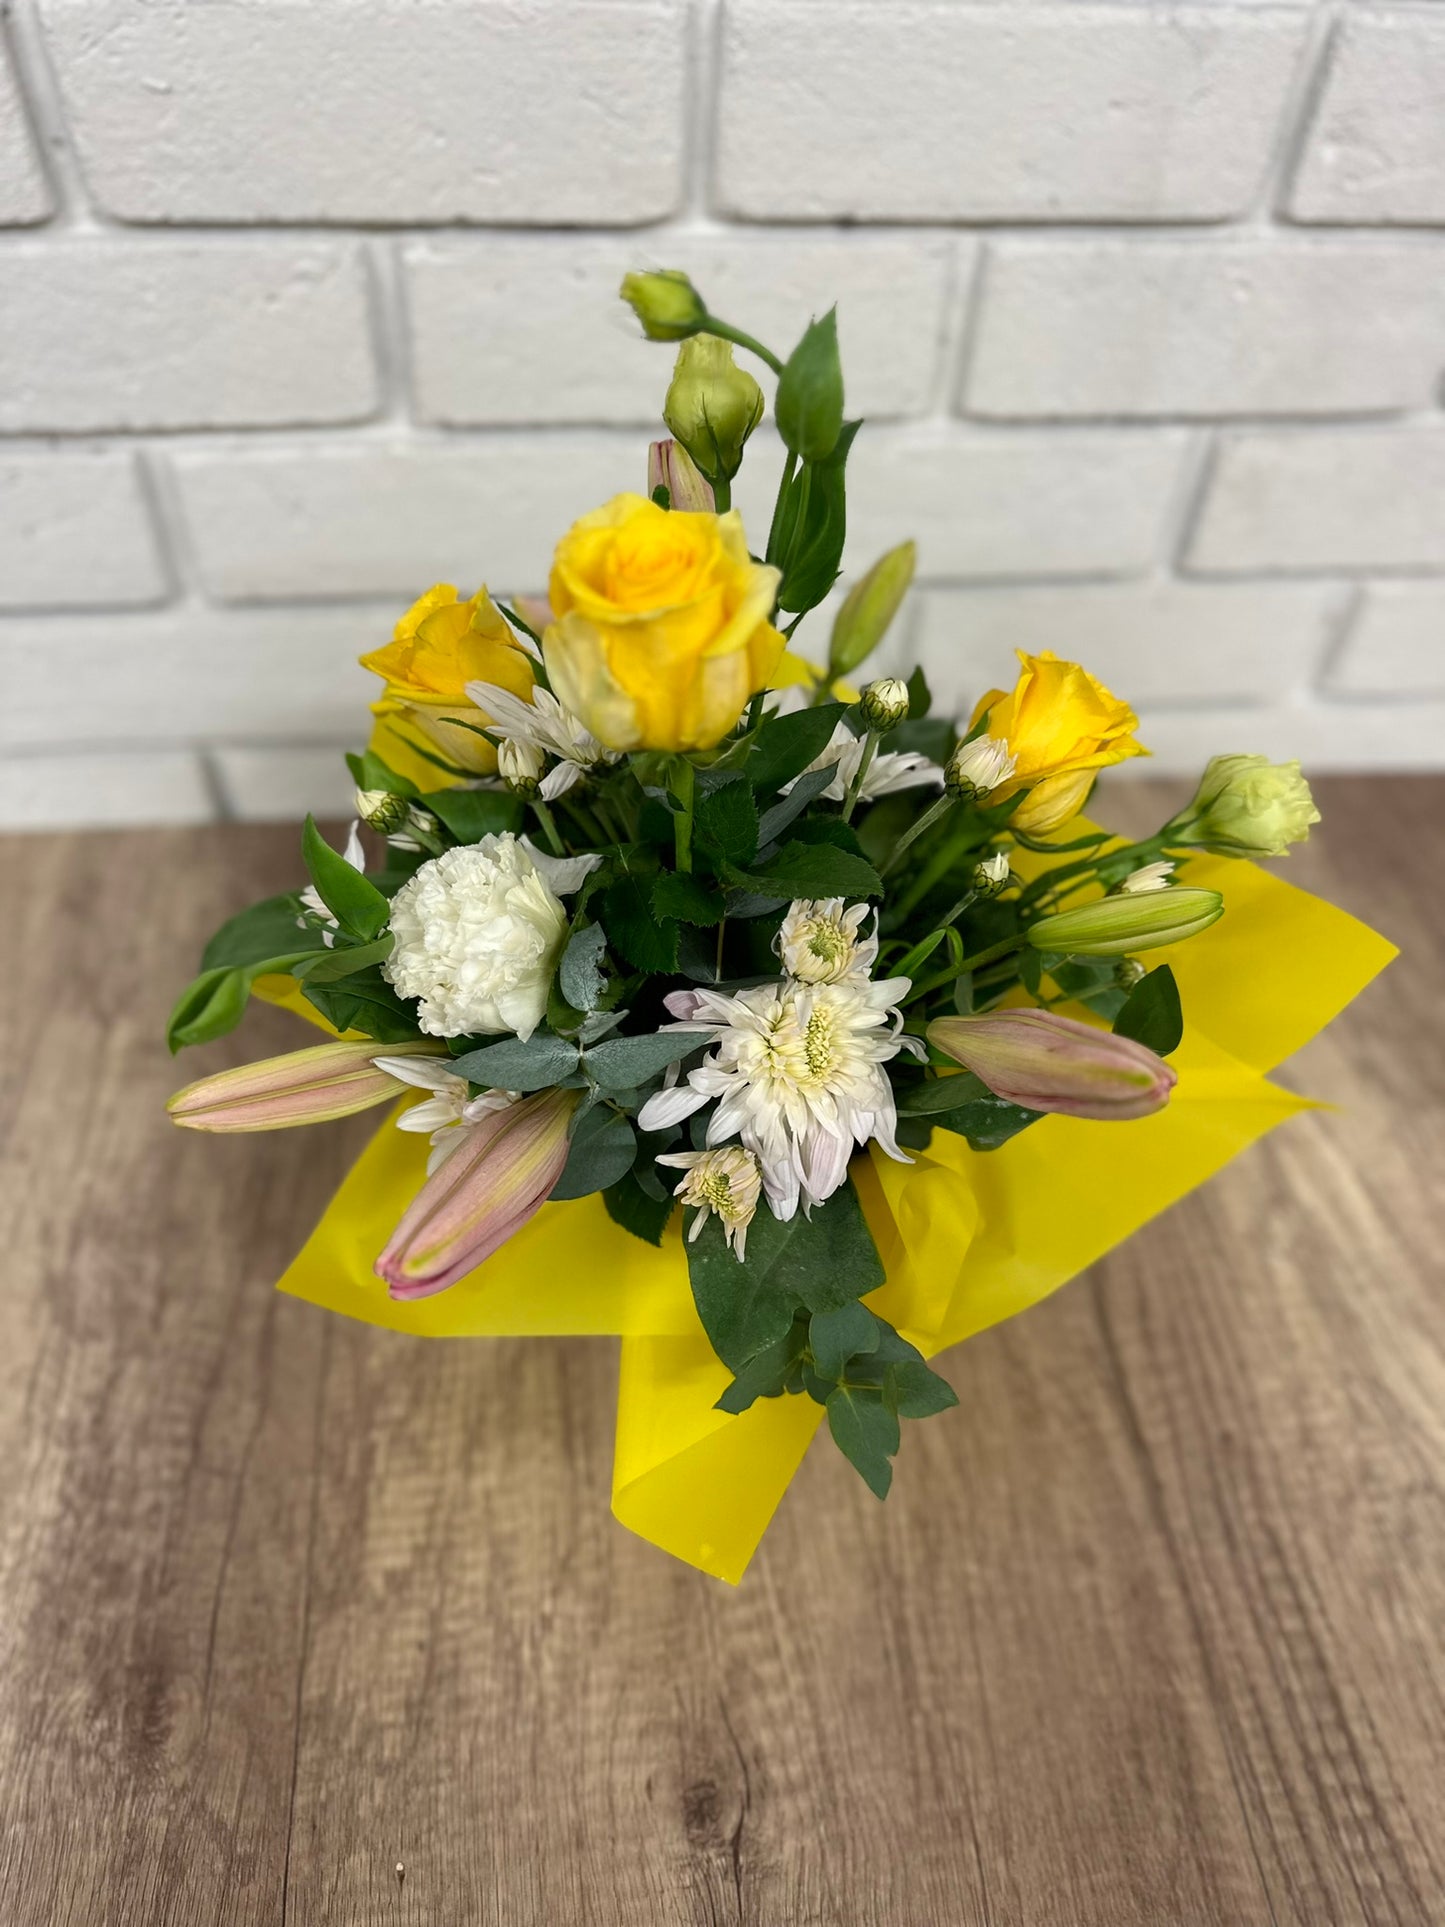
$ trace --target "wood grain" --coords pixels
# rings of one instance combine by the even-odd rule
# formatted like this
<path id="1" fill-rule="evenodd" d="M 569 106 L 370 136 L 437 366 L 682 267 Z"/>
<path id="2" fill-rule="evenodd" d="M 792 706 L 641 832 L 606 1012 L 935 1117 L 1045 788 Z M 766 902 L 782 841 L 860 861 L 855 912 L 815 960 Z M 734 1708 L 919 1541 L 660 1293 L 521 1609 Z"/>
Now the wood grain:
<path id="1" fill-rule="evenodd" d="M 158 1042 L 166 1004 L 209 928 L 233 907 L 294 880 L 293 833 L 255 828 L 9 840 L 0 846 L 5 922 L 0 1326 L 0 1917 L 11 1927 L 404 1927 L 754 1923 L 775 1927 L 1426 1927 L 1445 1918 L 1441 1228 L 1445 1093 L 1439 1026 L 1445 782 L 1347 779 L 1321 785 L 1328 828 L 1288 869 L 1393 934 L 1407 954 L 1287 1075 L 1344 1107 L 1295 1121 L 1047 1304 L 947 1357 L 960 1408 L 909 1431 L 892 1499 L 879 1507 L 836 1453 L 812 1453 L 742 1589 L 727 1590 L 632 1539 L 607 1513 L 616 1357 L 609 1341 L 426 1344 L 336 1321 L 269 1288 L 372 1123 L 229 1142 L 181 1138 L 160 1114 L 175 1075 Z M 186 1074 L 284 1047 L 289 1020 L 263 1010 Z M 1113 813 L 1153 820 L 1160 792 L 1119 790 Z"/>

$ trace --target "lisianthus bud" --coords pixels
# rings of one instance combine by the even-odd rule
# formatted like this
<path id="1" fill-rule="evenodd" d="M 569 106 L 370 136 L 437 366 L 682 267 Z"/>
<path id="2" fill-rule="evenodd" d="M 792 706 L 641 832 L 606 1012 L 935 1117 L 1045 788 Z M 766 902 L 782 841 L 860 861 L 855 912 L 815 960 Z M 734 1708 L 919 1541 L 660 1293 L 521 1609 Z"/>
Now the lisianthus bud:
<path id="1" fill-rule="evenodd" d="M 880 734 L 892 729 L 907 718 L 911 706 L 907 684 L 897 677 L 876 680 L 864 689 L 860 704 L 862 716 L 869 729 Z"/>
<path id="2" fill-rule="evenodd" d="M 390 835 L 400 830 L 407 821 L 409 808 L 407 799 L 401 795 L 383 790 L 359 790 L 355 792 L 354 803 L 355 813 L 370 828 L 384 835 Z"/>
<path id="3" fill-rule="evenodd" d="M 500 743 L 498 755 L 498 770 L 501 778 L 513 793 L 525 798 L 534 798 L 539 792 L 544 759 L 539 749 L 534 745 L 519 738 L 506 738 Z"/>
<path id="4" fill-rule="evenodd" d="M 729 343 L 704 333 L 692 336 L 681 345 L 664 405 L 664 419 L 675 440 L 685 449 L 701 473 L 712 480 L 730 480 L 740 467 L 745 443 L 762 418 L 765 403 L 757 380 L 737 366 Z"/>
<path id="5" fill-rule="evenodd" d="M 620 290 L 621 297 L 632 307 L 649 339 L 661 341 L 682 340 L 698 331 L 706 319 L 705 306 L 686 273 L 680 270 L 660 270 L 651 272 L 631 272 L 624 277 Z"/>
<path id="6" fill-rule="evenodd" d="M 1221 855 L 1252 857 L 1281 856 L 1293 842 L 1307 841 L 1310 826 L 1322 820 L 1297 761 L 1273 765 L 1263 755 L 1235 754 L 1216 756 L 1207 765 L 1192 803 L 1168 825 L 1162 839 L 1170 845 L 1196 847 Z"/>
<path id="7" fill-rule="evenodd" d="M 655 500 L 659 487 L 667 489 L 669 509 L 686 512 L 715 512 L 715 499 L 712 486 L 699 471 L 686 450 L 674 439 L 652 442 L 649 447 L 648 470 L 648 495 Z"/>
<path id="8" fill-rule="evenodd" d="M 1178 942 L 1208 927 L 1223 914 L 1223 899 L 1217 892 L 1195 888 L 1172 888 L 1158 892 L 1129 896 L 1111 896 L 1037 920 L 1027 928 L 1027 939 L 1036 950 L 1082 956 L 1115 956 Z"/>
<path id="9" fill-rule="evenodd" d="M 975 1074 L 996 1096 L 1029 1109 L 1095 1119 L 1127 1120 L 1145 1116 L 1164 1107 L 1177 1078 L 1172 1068 L 1144 1045 L 1052 1012 L 1029 1008 L 934 1020 L 927 1028 L 928 1042 Z"/>
<path id="10" fill-rule="evenodd" d="M 166 1109 L 177 1126 L 211 1132 L 239 1132 L 285 1128 L 327 1121 L 362 1110 L 403 1092 L 408 1084 L 373 1065 L 379 1047 L 369 1040 L 323 1044 L 221 1072 L 188 1085 L 170 1097 Z M 404 1042 L 386 1047 L 391 1056 L 441 1054 L 437 1045 Z"/>
<path id="11" fill-rule="evenodd" d="M 1137 895 L 1153 893 L 1168 887 L 1175 867 L 1171 860 L 1160 860 L 1145 865 L 1129 873 L 1117 886 L 1118 894 Z"/>
<path id="12" fill-rule="evenodd" d="M 1008 856 L 1002 851 L 993 854 L 976 865 L 971 881 L 973 890 L 980 896 L 993 897 L 1000 895 L 1008 886 L 1011 874 Z"/>
<path id="13" fill-rule="evenodd" d="M 567 1161 L 569 1128 L 580 1093 L 553 1087 L 481 1117 L 466 1139 L 426 1181 L 374 1265 L 395 1300 L 420 1298 L 445 1289 L 482 1263 L 528 1221 L 552 1192 Z"/>
<path id="14" fill-rule="evenodd" d="M 981 736 L 957 746 L 946 768 L 946 786 L 949 794 L 961 800 L 981 801 L 1013 774 L 1014 760 L 1004 739 Z"/>
<path id="15" fill-rule="evenodd" d="M 916 562 L 916 545 L 910 539 L 887 553 L 850 589 L 835 618 L 830 642 L 829 675 L 832 680 L 850 674 L 871 654 L 886 633 L 912 581 Z"/>

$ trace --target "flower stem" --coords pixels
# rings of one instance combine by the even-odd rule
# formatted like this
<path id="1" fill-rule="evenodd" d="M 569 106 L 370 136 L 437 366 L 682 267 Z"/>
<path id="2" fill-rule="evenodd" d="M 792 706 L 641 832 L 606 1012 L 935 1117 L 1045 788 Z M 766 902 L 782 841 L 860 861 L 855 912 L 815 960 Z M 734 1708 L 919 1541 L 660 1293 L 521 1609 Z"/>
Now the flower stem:
<path id="1" fill-rule="evenodd" d="M 841 820 L 845 823 L 849 822 L 862 790 L 864 782 L 877 750 L 879 739 L 877 732 L 870 730 L 867 735 L 857 768 L 842 805 Z"/>
<path id="2" fill-rule="evenodd" d="M 704 331 L 716 337 L 730 342 L 754 354 L 768 366 L 775 375 L 781 374 L 784 364 L 773 352 L 751 335 L 722 321 L 709 313 L 705 318 Z"/>
<path id="3" fill-rule="evenodd" d="M 671 783 L 672 795 L 683 807 L 674 814 L 675 856 L 677 871 L 685 873 L 691 872 L 691 845 L 695 792 L 695 772 L 693 764 L 685 757 L 679 756 L 674 761 Z"/>
<path id="4" fill-rule="evenodd" d="M 714 507 L 717 514 L 727 513 L 731 506 L 731 481 L 721 474 L 711 481 L 714 498 Z"/>
<path id="5" fill-rule="evenodd" d="M 543 830 L 554 854 L 559 857 L 565 857 L 566 851 L 549 805 L 539 797 L 533 799 L 533 807 Z"/>
<path id="6" fill-rule="evenodd" d="M 882 873 L 885 877 L 894 870 L 902 857 L 915 840 L 936 822 L 953 806 L 955 799 L 945 792 L 912 824 L 895 845 L 892 855 L 884 865 Z"/>

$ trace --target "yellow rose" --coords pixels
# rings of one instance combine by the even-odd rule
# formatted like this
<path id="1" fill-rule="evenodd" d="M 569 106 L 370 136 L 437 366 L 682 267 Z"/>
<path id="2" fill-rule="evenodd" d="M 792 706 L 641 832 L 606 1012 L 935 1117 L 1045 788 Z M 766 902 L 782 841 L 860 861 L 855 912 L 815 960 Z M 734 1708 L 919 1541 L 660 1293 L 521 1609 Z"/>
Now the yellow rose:
<path id="1" fill-rule="evenodd" d="M 369 748 L 394 770 L 430 792 L 459 782 L 418 751 L 424 748 L 474 775 L 492 775 L 497 769 L 497 747 L 475 731 L 491 720 L 464 696 L 467 681 L 491 681 L 529 700 L 534 678 L 530 660 L 483 588 L 468 602 L 460 602 L 455 586 L 444 584 L 432 588 L 400 618 L 390 644 L 361 658 L 362 666 L 385 679 L 386 690 L 372 708 L 376 720 Z"/>
<path id="2" fill-rule="evenodd" d="M 1097 770 L 1148 752 L 1132 738 L 1139 721 L 1133 711 L 1078 665 L 1061 661 L 1049 650 L 1035 657 L 1018 650 L 1022 670 L 1013 692 L 989 691 L 976 706 L 970 727 L 987 714 L 987 736 L 1006 741 L 1015 762 L 1014 773 L 991 792 L 990 802 L 1001 802 L 1025 787 L 1030 792 L 1010 820 L 1028 834 L 1044 834 L 1063 824 L 1082 807 Z"/>
<path id="3" fill-rule="evenodd" d="M 752 562 L 738 514 L 670 512 L 637 495 L 623 494 L 577 522 L 558 545 L 550 578 L 551 623 L 544 634 L 544 657 L 554 693 L 608 748 L 686 750 L 713 747 L 734 725 L 753 693 L 765 686 L 784 649 L 783 639 L 770 623 L 780 572 Z"/>

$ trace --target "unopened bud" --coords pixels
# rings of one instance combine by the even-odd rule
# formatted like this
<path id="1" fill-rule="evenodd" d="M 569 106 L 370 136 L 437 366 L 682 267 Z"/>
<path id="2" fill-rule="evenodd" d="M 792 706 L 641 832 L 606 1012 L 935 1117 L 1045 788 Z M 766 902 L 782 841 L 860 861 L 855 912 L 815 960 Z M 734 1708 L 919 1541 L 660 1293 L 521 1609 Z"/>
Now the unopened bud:
<path id="1" fill-rule="evenodd" d="M 533 745 L 520 739 L 504 738 L 498 748 L 498 769 L 501 779 L 513 793 L 524 798 L 533 798 L 538 794 L 543 768 L 542 753 Z"/>
<path id="2" fill-rule="evenodd" d="M 166 1107 L 174 1123 L 185 1128 L 209 1132 L 239 1132 L 278 1129 L 329 1121 L 385 1101 L 406 1089 L 404 1081 L 375 1066 L 376 1046 L 369 1040 L 324 1044 L 227 1070 L 195 1082 L 172 1095 Z M 445 1054 L 441 1046 L 428 1042 L 405 1042 L 387 1047 L 392 1056 Z"/>
<path id="3" fill-rule="evenodd" d="M 883 556 L 849 591 L 834 620 L 830 644 L 829 675 L 833 681 L 854 671 L 883 639 L 911 583 L 916 563 L 916 546 L 908 540 Z"/>
<path id="4" fill-rule="evenodd" d="M 731 480 L 740 467 L 745 443 L 762 418 L 765 405 L 761 387 L 751 375 L 737 366 L 729 343 L 702 332 L 682 343 L 664 405 L 664 419 L 675 440 L 686 450 L 701 473 L 712 480 Z"/>
<path id="5" fill-rule="evenodd" d="M 1177 1075 L 1156 1053 L 1139 1043 L 1049 1011 L 1021 1007 L 1001 1012 L 937 1019 L 926 1029 L 929 1043 L 976 1075 L 996 1095 L 1031 1110 L 1098 1119 L 1128 1120 L 1149 1115 L 1166 1105 Z"/>
<path id="6" fill-rule="evenodd" d="M 1186 845 L 1229 856 L 1267 857 L 1284 855 L 1291 843 L 1307 841 L 1310 827 L 1321 819 L 1298 761 L 1275 765 L 1262 755 L 1234 754 L 1213 757 L 1205 769 L 1192 804 L 1169 824 L 1160 839 L 1172 846 Z"/>
<path id="7" fill-rule="evenodd" d="M 1135 958 L 1124 956 L 1117 961 L 1113 973 L 1115 985 L 1119 988 L 1128 991 L 1136 987 L 1143 979 L 1146 973 L 1146 967 Z"/>
<path id="8" fill-rule="evenodd" d="M 892 729 L 905 720 L 909 714 L 910 700 L 907 684 L 899 678 L 885 678 L 873 682 L 864 689 L 860 703 L 861 714 L 869 729 L 880 734 Z"/>
<path id="9" fill-rule="evenodd" d="M 397 793 L 380 790 L 357 790 L 354 799 L 355 814 L 370 828 L 384 835 L 389 835 L 400 829 L 407 820 L 409 809 L 408 800 Z"/>
<path id="10" fill-rule="evenodd" d="M 1008 886 L 1011 879 L 1009 860 L 1004 852 L 996 852 L 976 865 L 971 881 L 973 890 L 981 897 L 994 897 L 1000 895 Z"/>
<path id="11" fill-rule="evenodd" d="M 652 442 L 649 447 L 647 484 L 649 496 L 656 501 L 659 489 L 665 490 L 668 498 L 666 504 L 670 509 L 685 512 L 716 512 L 713 487 L 699 471 L 686 450 L 674 439 Z"/>
<path id="12" fill-rule="evenodd" d="M 1143 895 L 1106 897 L 1089 904 L 1039 919 L 1027 928 L 1027 942 L 1040 951 L 1079 956 L 1116 956 L 1178 942 L 1208 927 L 1223 914 L 1223 899 L 1216 891 L 1194 888 L 1173 888 Z"/>
<path id="13" fill-rule="evenodd" d="M 1005 740 L 984 735 L 959 745 L 951 757 L 946 770 L 946 789 L 951 796 L 964 801 L 981 801 L 1014 773 L 1015 763 Z"/>
<path id="14" fill-rule="evenodd" d="M 632 272 L 624 277 L 620 290 L 621 297 L 632 307 L 649 339 L 661 341 L 681 341 L 701 329 L 706 318 L 705 306 L 686 273 L 680 270 L 660 270 L 651 272 Z"/>

